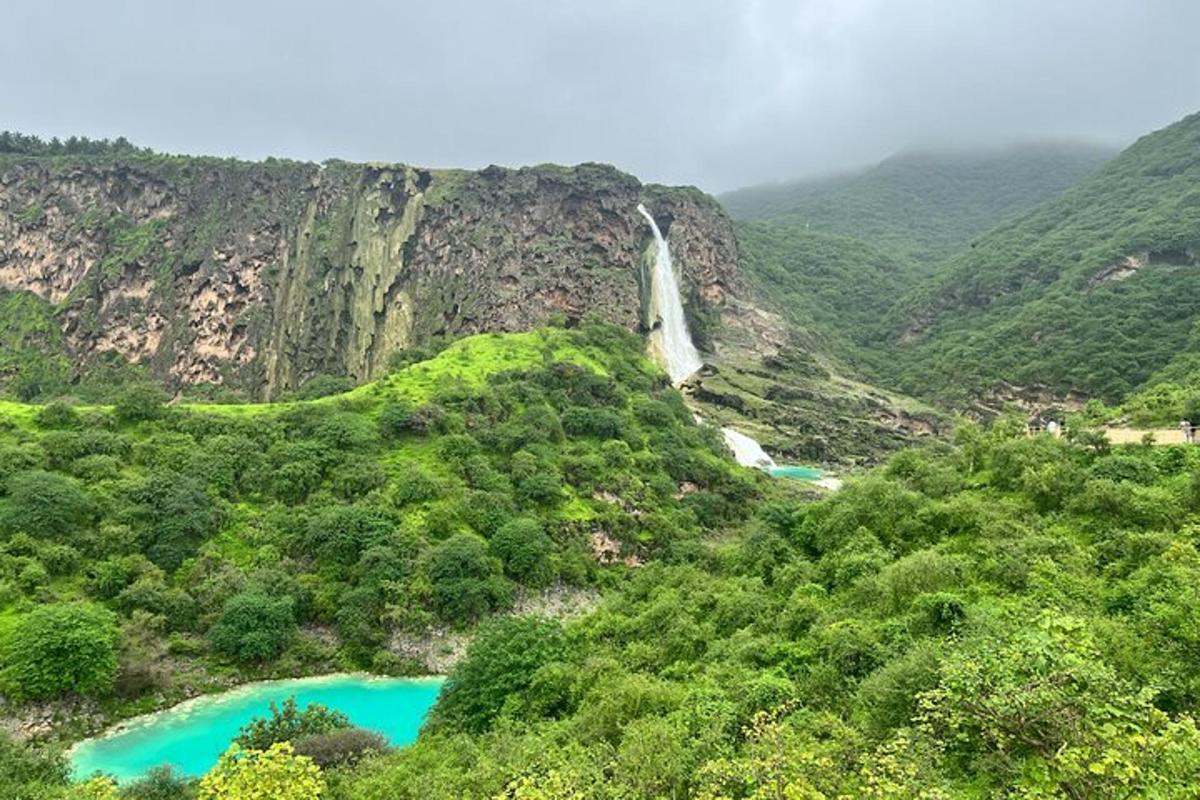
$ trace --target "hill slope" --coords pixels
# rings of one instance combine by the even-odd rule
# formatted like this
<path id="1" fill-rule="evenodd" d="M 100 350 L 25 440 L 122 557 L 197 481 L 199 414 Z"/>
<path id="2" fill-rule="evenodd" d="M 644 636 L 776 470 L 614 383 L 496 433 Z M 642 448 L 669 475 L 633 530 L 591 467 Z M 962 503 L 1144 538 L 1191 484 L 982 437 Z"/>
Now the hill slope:
<path id="1" fill-rule="evenodd" d="M 909 392 L 954 399 L 988 390 L 1000 383 L 1041 384 L 1060 391 L 1075 390 L 1110 400 L 1120 398 L 1189 347 L 1188 335 L 1200 313 L 1200 113 L 1144 137 L 1079 185 L 982 237 L 969 250 L 947 261 L 930 285 L 914 293 L 894 310 L 889 324 L 894 340 L 884 374 Z"/>
<path id="2" fill-rule="evenodd" d="M 896 155 L 858 174 L 748 188 L 722 195 L 719 199 L 735 220 L 773 219 L 796 229 L 853 236 L 915 258 L 928 259 L 944 256 L 1002 221 L 1064 191 L 1097 168 L 1113 154 L 1107 149 L 1080 144 L 1032 144 L 993 151 L 921 152 Z"/>

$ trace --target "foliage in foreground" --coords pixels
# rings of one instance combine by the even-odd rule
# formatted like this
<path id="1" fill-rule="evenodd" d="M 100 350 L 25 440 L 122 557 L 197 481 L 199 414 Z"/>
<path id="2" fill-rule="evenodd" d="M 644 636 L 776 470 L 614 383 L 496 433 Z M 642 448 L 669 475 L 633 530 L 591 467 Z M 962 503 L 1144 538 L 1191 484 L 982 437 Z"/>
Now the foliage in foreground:
<path id="1" fill-rule="evenodd" d="M 268 798 L 287 798 L 291 800 L 316 800 L 323 795 L 325 784 L 320 769 L 307 757 L 295 755 L 291 743 L 277 743 L 265 750 L 242 750 L 235 745 L 222 755 L 216 767 L 201 779 L 199 789 L 199 800 L 264 800 Z"/>
<path id="2" fill-rule="evenodd" d="M 1100 448 L 1022 434 L 1023 426 L 1007 420 L 986 433 L 966 426 L 955 447 L 907 451 L 829 499 L 813 504 L 770 502 L 736 540 L 714 544 L 689 562 L 645 566 L 594 615 L 566 626 L 563 648 L 534 666 L 508 658 L 514 689 L 500 697 L 488 669 L 495 654 L 521 652 L 529 631 L 515 626 L 470 652 L 447 686 L 488 699 L 441 718 L 413 747 L 364 764 L 335 782 L 335 796 L 360 800 L 469 797 L 522 798 L 780 798 L 1190 797 L 1200 775 L 1200 633 L 1200 455 L 1192 448 Z"/>
<path id="3" fill-rule="evenodd" d="M 683 557 L 703 535 L 740 518 L 744 502 L 758 491 L 755 478 L 732 465 L 715 431 L 695 425 L 681 399 L 643 357 L 639 338 L 612 326 L 586 324 L 578 329 L 464 339 L 433 358 L 406 365 L 380 382 L 336 396 L 276 405 L 167 407 L 160 392 L 133 386 L 110 407 L 0 405 L 0 645 L 8 649 L 3 690 L 9 698 L 50 699 L 73 693 L 130 700 L 170 689 L 181 660 L 198 673 L 229 668 L 248 676 L 355 668 L 401 674 L 422 669 L 387 648 L 397 632 L 418 635 L 432 624 L 466 628 L 549 586 L 591 587 L 614 580 L 625 567 L 598 562 L 592 536 L 601 531 L 608 547 L 641 557 Z"/>

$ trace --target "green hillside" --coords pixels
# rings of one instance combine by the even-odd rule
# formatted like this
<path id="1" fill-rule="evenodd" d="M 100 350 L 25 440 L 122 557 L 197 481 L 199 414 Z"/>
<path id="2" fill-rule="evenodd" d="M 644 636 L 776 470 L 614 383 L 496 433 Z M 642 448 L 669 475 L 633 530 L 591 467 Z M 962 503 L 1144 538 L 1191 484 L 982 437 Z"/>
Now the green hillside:
<path id="1" fill-rule="evenodd" d="M 995 151 L 919 152 L 898 155 L 858 174 L 748 188 L 726 194 L 718 198 L 736 220 L 774 219 L 797 230 L 853 236 L 884 248 L 922 260 L 943 257 L 1006 219 L 1064 191 L 1097 168 L 1113 154 L 1108 149 L 1079 144 L 1033 144 Z"/>
<path id="2" fill-rule="evenodd" d="M 124 716 L 230 680 L 357 669 L 400 674 L 427 669 L 387 649 L 394 635 L 420 636 L 432 625 L 463 629 L 551 586 L 568 594 L 611 585 L 629 568 L 621 562 L 692 557 L 701 539 L 741 520 L 764 479 L 731 463 L 715 429 L 697 426 L 680 396 L 642 355 L 642 339 L 614 326 L 586 323 L 576 329 L 473 336 L 353 391 L 309 401 L 255 405 L 164 405 L 160 391 L 145 383 L 124 388 L 110 407 L 0 403 L 0 660 L 0 691 L 16 706 L 79 691 L 99 700 L 101 720 Z M 98 650 L 78 665 L 58 649 L 39 650 L 41 608 L 79 625 Z M 60 734 L 80 734 L 83 718 L 63 724 Z"/>
<path id="3" fill-rule="evenodd" d="M 418 744 L 334 777 L 335 797 L 357 800 L 437 800 L 441 798 L 756 798 L 1188 798 L 1200 776 L 1200 731 L 1193 720 L 1200 698 L 1195 631 L 1200 558 L 1188 525 L 1198 520 L 1200 463 L 1194 448 L 1128 448 L 1114 453 L 1043 437 L 1025 438 L 1022 421 L 1008 421 L 987 433 L 965 427 L 954 449 L 906 452 L 875 473 L 817 504 L 771 503 L 733 540 L 708 543 L 705 558 L 645 567 L 591 616 L 562 627 L 533 621 L 490 628 L 451 677 Z"/>
<path id="4" fill-rule="evenodd" d="M 897 300 L 938 275 L 946 257 L 962 249 L 983 232 L 1059 193 L 1099 166 L 1109 154 L 1106 150 L 1084 146 L 1044 144 L 973 153 L 921 153 L 896 156 L 860 174 L 741 190 L 719 198 L 736 220 L 741 267 L 763 303 L 780 312 L 794 325 L 804 346 L 831 357 L 877 383 L 880 372 L 870 365 L 890 358 L 885 344 L 891 338 L 884 322 Z"/>
<path id="5" fill-rule="evenodd" d="M 1001 381 L 1018 385 L 1041 384 L 1057 390 L 1076 390 L 1112 401 L 1133 390 L 1190 347 L 1188 335 L 1200 314 L 1200 292 L 1196 291 L 1200 256 L 1200 113 L 1144 137 L 1075 188 L 987 234 L 938 269 L 935 278 L 894 308 L 889 324 L 896 345 L 888 349 L 886 376 L 902 389 L 928 397 L 956 398 L 986 390 Z"/>
<path id="6" fill-rule="evenodd" d="M 851 365 L 866 357 L 863 348 L 877 342 L 884 335 L 879 323 L 898 297 L 916 282 L 921 271 L 914 261 L 850 236 L 803 231 L 785 220 L 758 220 L 738 224 L 741 266 L 763 300 L 781 312 L 799 331 L 807 348 L 830 352 Z"/>

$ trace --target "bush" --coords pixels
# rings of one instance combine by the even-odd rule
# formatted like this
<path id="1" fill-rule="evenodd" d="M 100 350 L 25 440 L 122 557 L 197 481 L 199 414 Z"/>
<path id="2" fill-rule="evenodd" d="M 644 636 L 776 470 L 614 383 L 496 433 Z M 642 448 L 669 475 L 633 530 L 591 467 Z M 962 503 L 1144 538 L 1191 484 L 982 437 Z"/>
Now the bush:
<path id="1" fill-rule="evenodd" d="M 319 375 L 304 382 L 296 395 L 299 400 L 312 400 L 346 392 L 354 388 L 354 381 L 347 376 Z"/>
<path id="2" fill-rule="evenodd" d="M 520 518 L 503 525 L 492 539 L 492 548 L 504 562 L 505 572 L 514 579 L 533 586 L 544 586 L 552 579 L 554 571 L 549 559 L 553 549 L 553 543 L 544 531 L 540 521 L 530 518 Z"/>
<path id="3" fill-rule="evenodd" d="M 0 800 L 31 800 L 45 796 L 39 793 L 41 789 L 66 784 L 69 772 L 69 766 L 65 758 L 55 750 L 42 750 L 20 744 L 5 731 L 0 732 Z"/>
<path id="4" fill-rule="evenodd" d="M 378 420 L 379 430 L 382 437 L 393 440 L 407 433 L 424 433 L 423 427 L 413 405 L 406 401 L 400 400 L 386 403 L 380 412 Z"/>
<path id="5" fill-rule="evenodd" d="M 281 707 L 271 701 L 269 707 L 269 716 L 254 718 L 240 729 L 234 740 L 236 744 L 246 749 L 266 750 L 273 744 L 290 741 L 294 742 L 303 737 L 325 734 L 350 727 L 350 721 L 345 714 L 316 703 L 306 705 L 303 709 L 299 708 L 294 697 L 288 697 Z"/>
<path id="6" fill-rule="evenodd" d="M 623 429 L 621 417 L 610 409 L 582 407 L 577 406 L 566 409 L 562 417 L 562 427 L 566 434 L 575 437 L 594 437 L 602 439 L 621 439 Z"/>
<path id="7" fill-rule="evenodd" d="M 265 751 L 254 750 L 242 751 L 235 746 L 222 755 L 216 766 L 200 780 L 199 800 L 261 800 L 265 798 L 286 798 L 290 800 L 318 800 L 325 792 L 325 783 L 320 770 L 310 759 L 295 755 L 290 744 L 285 742 L 273 745 Z"/>
<path id="8" fill-rule="evenodd" d="M 60 429 L 74 429 L 79 427 L 81 422 L 78 412 L 71 406 L 62 402 L 53 402 L 40 409 L 36 416 L 36 424 L 41 428 L 49 430 Z"/>
<path id="9" fill-rule="evenodd" d="M 416 464 L 405 464 L 400 474 L 394 482 L 391 492 L 392 502 L 399 508 L 414 504 L 425 502 L 435 499 L 441 492 L 441 487 L 437 479 L 423 468 Z"/>
<path id="10" fill-rule="evenodd" d="M 368 458 L 354 458 L 337 468 L 331 480 L 331 488 L 335 496 L 345 500 L 355 500 L 387 485 L 387 474 L 377 462 Z"/>
<path id="11" fill-rule="evenodd" d="M 121 800 L 191 800 L 196 797 L 196 788 L 191 780 L 175 772 L 170 765 L 152 768 L 144 778 L 133 782 L 123 788 L 120 794 Z"/>
<path id="12" fill-rule="evenodd" d="M 0 516 L 0 527 L 11 532 L 23 531 L 39 537 L 62 538 L 90 522 L 92 504 L 74 481 L 61 475 L 42 471 L 32 471 L 15 474 L 7 483 L 8 501 Z"/>
<path id="13" fill-rule="evenodd" d="M 120 422 L 129 424 L 161 418 L 165 411 L 165 405 L 168 398 L 162 390 L 152 384 L 134 384 L 121 392 L 114 403 L 113 411 Z"/>
<path id="14" fill-rule="evenodd" d="M 336 767 L 353 766 L 366 755 L 385 752 L 389 749 L 387 741 L 383 736 L 375 732 L 355 727 L 348 727 L 328 732 L 304 735 L 293 740 L 296 754 L 310 758 L 322 769 Z"/>
<path id="15" fill-rule="evenodd" d="M 561 627 L 556 621 L 530 616 L 518 616 L 499 619 L 482 626 L 471 643 L 464 658 L 455 668 L 443 687 L 429 721 L 430 728 L 481 732 L 490 728 L 509 696 L 517 694 L 529 686 L 534 675 L 543 665 L 562 659 L 567 649 Z"/>
<path id="16" fill-rule="evenodd" d="M 232 659 L 243 662 L 264 662 L 275 658 L 282 653 L 294 636 L 296 627 L 292 597 L 273 598 L 263 594 L 247 592 L 234 596 L 225 603 L 220 619 L 209 632 L 209 637 L 215 651 Z"/>
<path id="17" fill-rule="evenodd" d="M 190 477 L 170 472 L 155 472 L 131 491 L 130 495 L 137 505 L 133 517 L 145 530 L 149 538 L 144 551 L 152 561 L 164 569 L 173 570 L 194 553 L 200 543 L 217 532 L 224 521 L 224 514 L 198 481 Z"/>
<path id="18" fill-rule="evenodd" d="M 458 534 L 436 546 L 430 553 L 429 571 L 435 609 L 447 621 L 459 623 L 475 620 L 492 610 L 506 604 L 509 599 L 509 592 L 499 574 L 501 566 L 489 555 L 486 543 L 476 535 Z"/>
<path id="19" fill-rule="evenodd" d="M 37 700 L 54 698 L 68 692 L 90 695 L 107 694 L 114 685 L 118 669 L 117 648 L 119 633 L 116 615 L 98 605 L 87 603 L 45 605 L 37 608 L 17 621 L 6 641 L 4 679 L 10 693 L 14 696 Z"/>
<path id="20" fill-rule="evenodd" d="M 385 543 L 395 528 L 395 520 L 382 510 L 367 505 L 327 506 L 311 516 L 303 538 L 303 553 L 322 562 L 348 566 L 354 564 L 365 550 Z"/>

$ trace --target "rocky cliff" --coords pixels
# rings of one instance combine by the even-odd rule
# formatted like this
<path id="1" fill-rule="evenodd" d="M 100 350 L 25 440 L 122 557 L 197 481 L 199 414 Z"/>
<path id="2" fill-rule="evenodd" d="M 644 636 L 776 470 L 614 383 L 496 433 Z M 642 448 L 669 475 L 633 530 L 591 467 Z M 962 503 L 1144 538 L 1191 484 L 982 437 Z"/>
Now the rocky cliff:
<path id="1" fill-rule="evenodd" d="M 732 226 L 714 201 L 697 190 L 646 185 L 608 166 L 490 168 L 480 171 L 432 170 L 393 164 L 246 162 L 186 157 L 36 158 L 7 156 L 0 163 L 0 290 L 40 298 L 61 329 L 61 344 L 80 373 L 109 353 L 144 366 L 169 385 L 220 384 L 259 398 L 273 396 L 318 374 L 344 374 L 363 381 L 384 370 L 389 354 L 443 335 L 527 329 L 556 316 L 571 321 L 591 311 L 634 330 L 649 328 L 647 266 L 652 237 L 635 206 L 645 202 L 670 240 L 683 280 L 687 313 L 701 346 L 729 300 L 743 293 Z"/>

